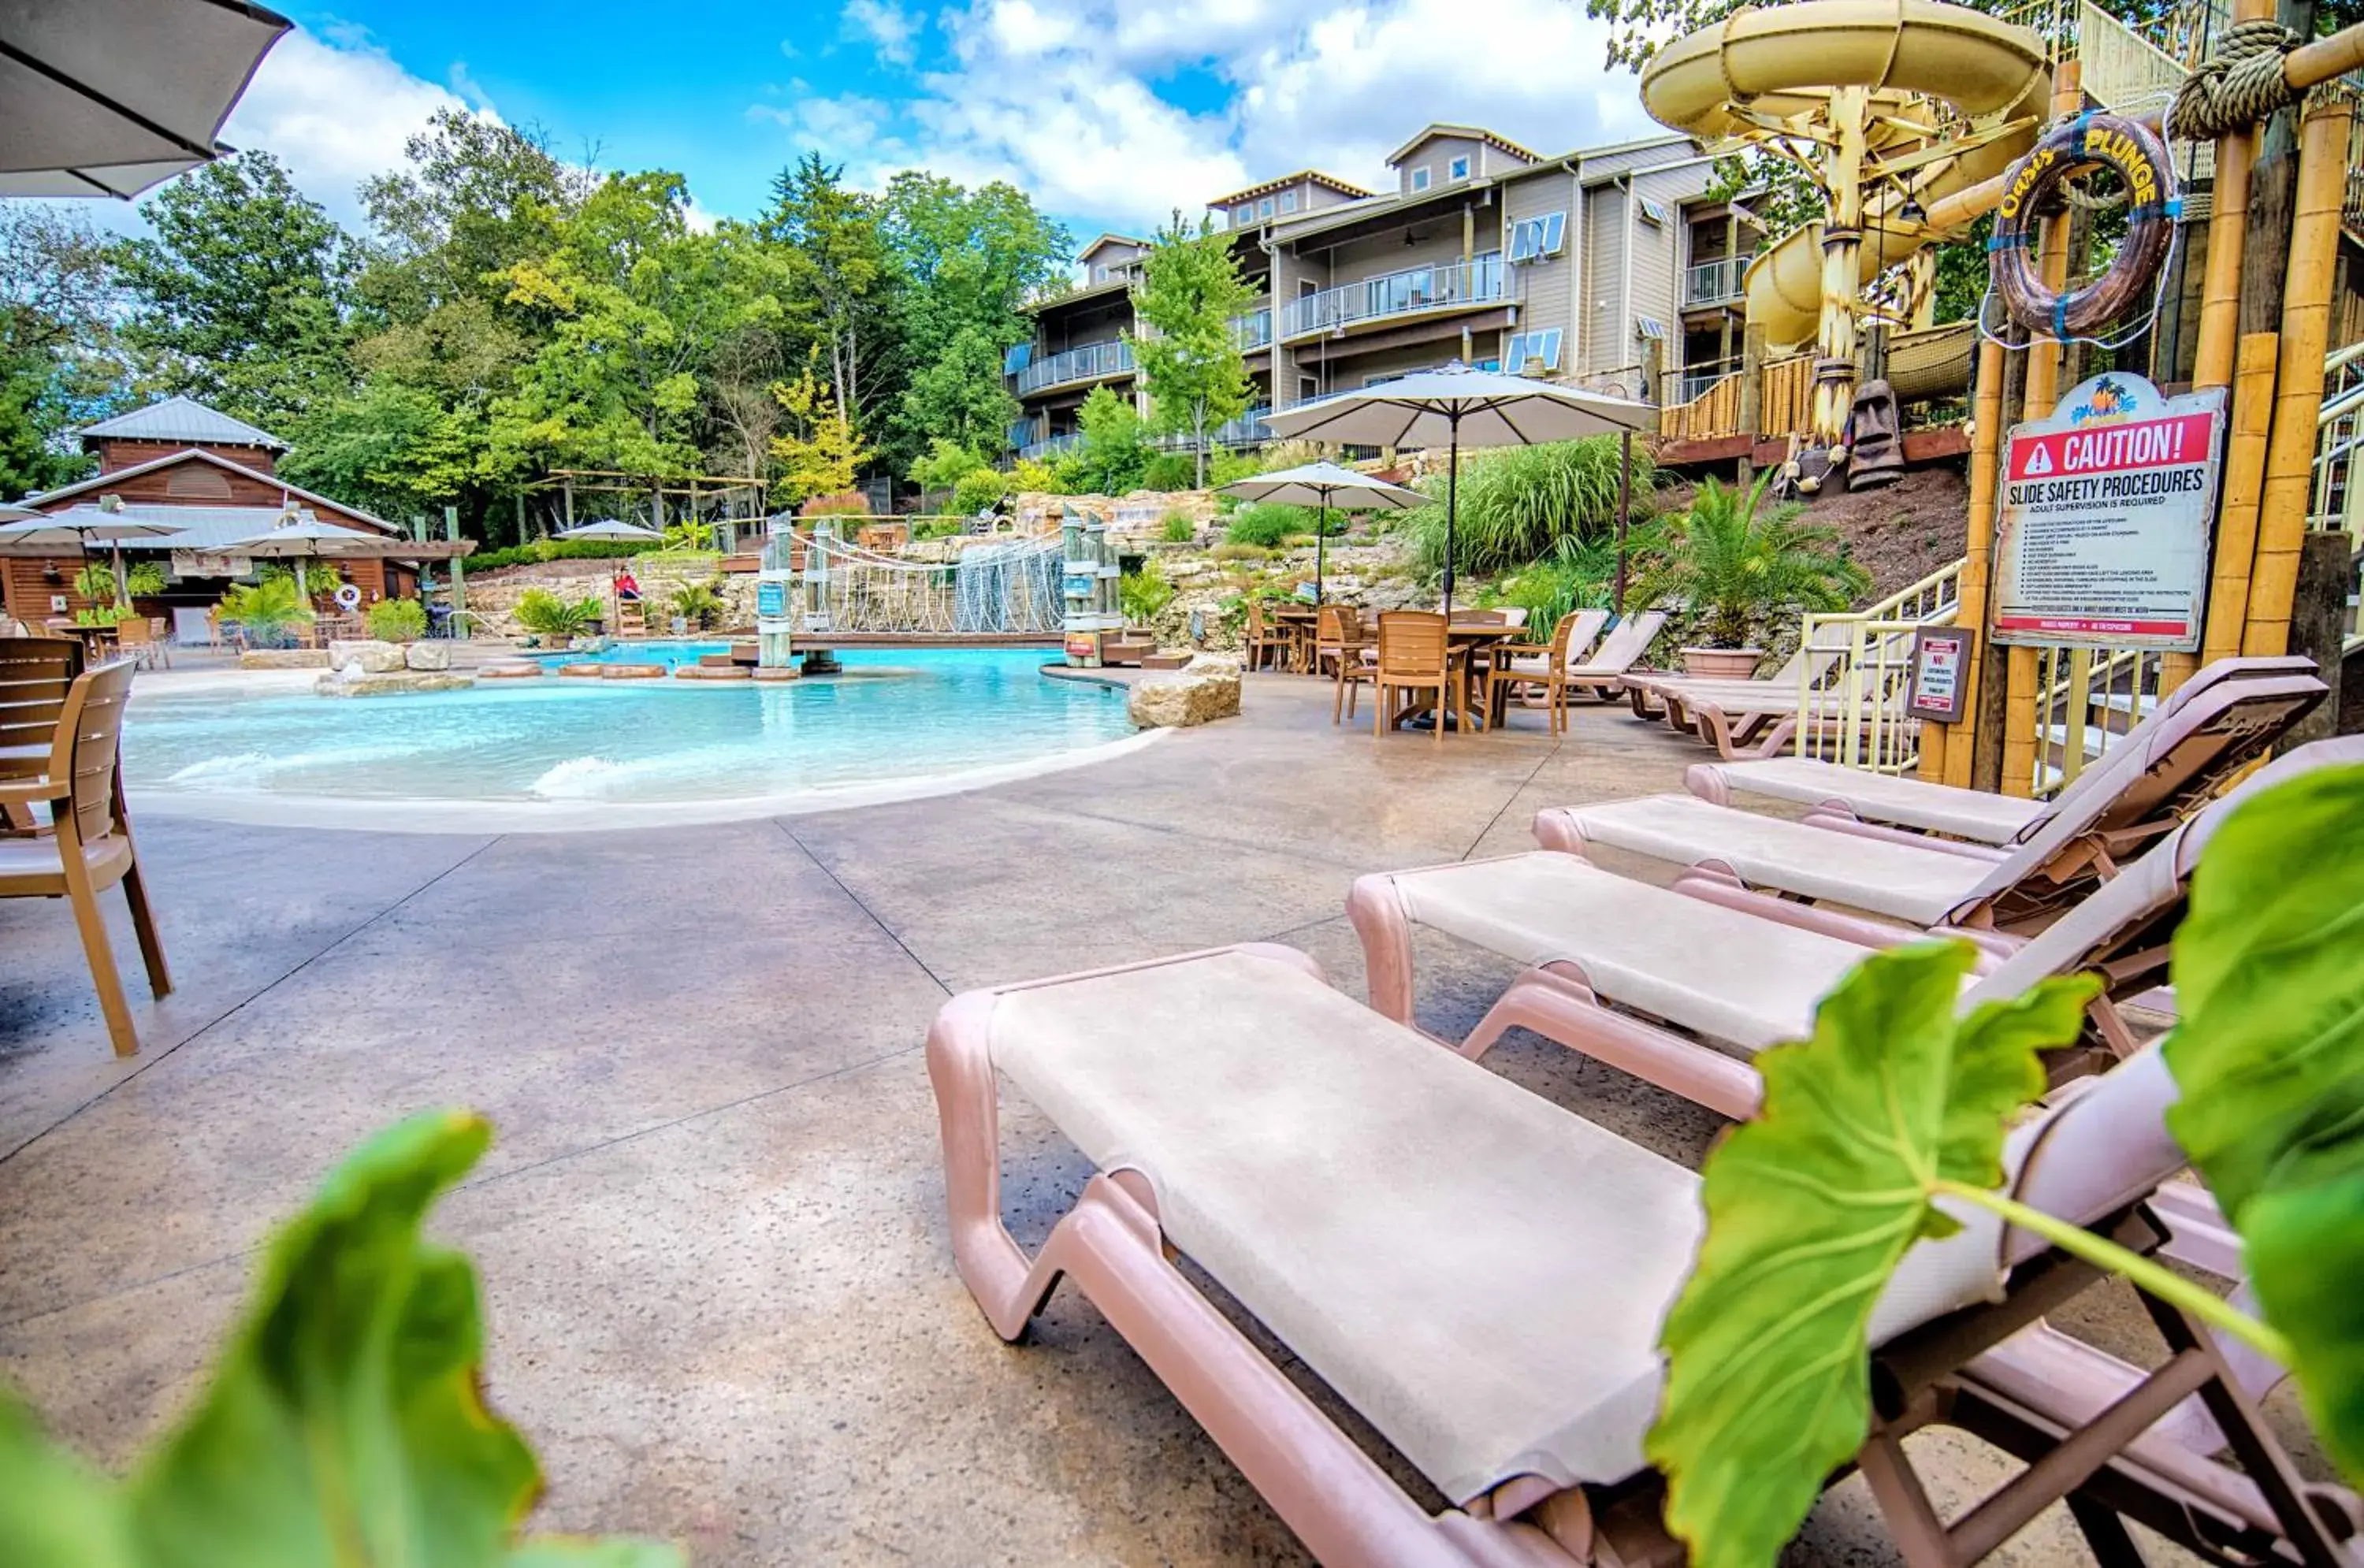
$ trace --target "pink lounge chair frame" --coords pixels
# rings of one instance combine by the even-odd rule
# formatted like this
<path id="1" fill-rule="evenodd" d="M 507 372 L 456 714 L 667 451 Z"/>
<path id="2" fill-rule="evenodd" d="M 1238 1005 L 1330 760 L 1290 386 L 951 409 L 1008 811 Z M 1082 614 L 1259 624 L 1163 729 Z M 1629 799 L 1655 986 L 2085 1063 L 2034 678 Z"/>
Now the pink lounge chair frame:
<path id="1" fill-rule="evenodd" d="M 1533 1477 L 1507 1483 L 1470 1509 L 1429 1516 L 1300 1391 L 1173 1263 L 1149 1184 L 1134 1170 L 1099 1171 L 1031 1261 L 1000 1220 L 998 1090 L 989 1041 L 996 992 L 967 992 L 944 1005 L 929 1034 L 925 1050 L 945 1154 L 952 1239 L 957 1268 L 998 1337 L 1016 1343 L 1063 1278 L 1082 1290 L 1315 1555 L 1338 1568 L 1537 1568 L 1592 1562 L 1632 1568 L 1673 1568 L 1680 1558 L 1657 1521 L 1655 1479 L 1645 1474 L 1621 1487 L 1556 1490 Z M 2180 1312 L 2145 1298 L 2173 1354 L 2162 1370 L 2089 1396 L 2110 1403 L 2072 1430 L 2016 1410 L 1975 1382 L 1979 1356 L 2010 1353 L 2003 1342 L 2093 1282 L 2091 1270 L 2021 1235 L 2006 1300 L 1960 1311 L 1900 1338 L 1874 1356 L 1875 1422 L 1857 1462 L 1912 1568 L 1954 1568 L 1975 1561 L 2062 1497 L 2108 1568 L 2134 1562 L 2118 1514 L 2134 1516 L 2188 1545 L 2249 1540 L 2224 1508 L 2113 1468 L 2149 1428 L 2198 1392 L 2242 1462 L 2247 1477 L 2309 1568 L 2340 1568 L 2332 1538 L 2244 1390 L 2237 1369 Z M 1912 1430 L 1940 1422 L 1979 1432 L 2031 1465 L 1949 1527 L 1937 1518 L 1901 1443 Z M 2151 1250 L 2167 1233 L 2138 1202 L 2093 1227 L 2140 1251 Z M 1321 966 L 1294 950 L 1265 943 L 1225 949 L 1294 966 L 1320 981 Z M 1197 953 L 1003 988 L 1028 989 L 1205 957 Z"/>

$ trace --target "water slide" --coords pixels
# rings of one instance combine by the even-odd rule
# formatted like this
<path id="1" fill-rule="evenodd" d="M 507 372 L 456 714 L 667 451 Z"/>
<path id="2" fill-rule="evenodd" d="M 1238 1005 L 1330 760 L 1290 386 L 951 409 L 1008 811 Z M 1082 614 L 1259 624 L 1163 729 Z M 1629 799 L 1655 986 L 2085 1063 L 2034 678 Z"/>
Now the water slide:
<path id="1" fill-rule="evenodd" d="M 1767 117 L 1827 126 L 1831 87 L 1864 87 L 1871 99 L 1867 150 L 1890 167 L 1910 166 L 1902 182 L 1923 207 L 2002 173 L 2032 145 L 2041 128 L 2050 92 L 2049 64 L 2043 40 L 2026 29 L 1942 0 L 1802 0 L 1767 8 L 1746 8 L 1657 52 L 1640 83 L 1648 113 L 1670 128 L 1710 141 L 1734 136 L 1765 137 Z M 1754 260 L 1745 273 L 1746 316 L 1776 351 L 1811 343 L 1816 337 L 1823 292 L 1823 226 L 1817 221 L 1788 234 Z M 1904 201 L 1890 185 L 1867 200 L 1857 290 L 1930 242 L 1919 226 L 1887 219 Z M 2024 118 L 2024 128 L 1951 154 L 1920 99 L 1939 99 L 1976 127 Z"/>

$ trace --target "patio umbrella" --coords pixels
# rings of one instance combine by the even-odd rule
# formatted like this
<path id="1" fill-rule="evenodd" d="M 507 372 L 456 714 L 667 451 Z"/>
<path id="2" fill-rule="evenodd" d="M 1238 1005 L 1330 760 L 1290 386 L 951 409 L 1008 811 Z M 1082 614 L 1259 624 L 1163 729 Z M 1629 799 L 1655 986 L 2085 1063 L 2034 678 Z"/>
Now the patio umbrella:
<path id="1" fill-rule="evenodd" d="M 270 47 L 294 25 L 278 14 L 242 0 L 18 0 L 0 12 L 0 196 L 130 196 L 225 151 L 214 139 Z"/>
<path id="2" fill-rule="evenodd" d="M 308 613 L 311 603 L 303 564 L 312 561 L 351 551 L 355 544 L 374 545 L 381 542 L 379 535 L 319 521 L 312 512 L 290 506 L 283 515 L 279 524 L 265 533 L 219 547 L 222 553 L 261 559 L 293 560 L 299 563 L 295 570 L 299 598 Z"/>
<path id="3" fill-rule="evenodd" d="M 643 542 L 661 541 L 663 536 L 661 532 L 633 524 L 613 519 L 605 519 L 561 530 L 551 537 L 564 541 L 595 541 L 601 540 Z"/>
<path id="4" fill-rule="evenodd" d="M 1316 605 L 1322 600 L 1323 547 L 1329 509 L 1334 505 L 1348 510 L 1407 509 L 1427 504 L 1430 498 L 1420 492 L 1382 481 L 1325 461 L 1247 478 L 1219 488 L 1218 493 L 1251 501 L 1319 506 L 1322 515 L 1317 533 Z"/>
<path id="5" fill-rule="evenodd" d="M 15 519 L 0 525 L 0 554 L 29 554 L 65 550 L 82 553 L 93 540 L 110 544 L 117 605 L 129 605 L 130 597 L 120 542 L 126 539 L 165 538 L 185 531 L 175 525 L 125 519 L 118 497 L 108 495 L 95 507 L 77 507 L 64 514 L 47 515 L 15 507 L 0 507 L 0 514 Z"/>
<path id="6" fill-rule="evenodd" d="M 1591 436 L 1656 430 L 1657 409 L 1653 406 L 1525 377 L 1478 371 L 1456 361 L 1443 368 L 1334 395 L 1270 414 L 1266 422 L 1277 437 L 1400 448 L 1448 446 L 1448 515 L 1443 585 L 1444 612 L 1451 612 L 1459 447 L 1536 444 Z"/>

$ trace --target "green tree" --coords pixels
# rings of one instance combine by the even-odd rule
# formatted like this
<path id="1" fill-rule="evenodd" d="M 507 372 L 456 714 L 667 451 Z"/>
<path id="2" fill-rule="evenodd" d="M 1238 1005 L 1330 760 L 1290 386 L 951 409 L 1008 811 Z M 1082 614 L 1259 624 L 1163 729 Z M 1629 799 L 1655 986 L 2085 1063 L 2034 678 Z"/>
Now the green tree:
<path id="1" fill-rule="evenodd" d="M 1021 406 L 1006 387 L 1001 369 L 1003 348 L 980 327 L 962 326 L 935 357 L 916 366 L 902 398 L 901 420 L 909 429 L 931 438 L 948 438 L 965 448 L 998 453 L 1008 448 L 1008 428 L 1022 413 Z"/>
<path id="2" fill-rule="evenodd" d="M 456 301 L 472 299 L 497 306 L 507 295 L 499 272 L 555 248 L 561 225 L 590 192 L 586 176 L 559 162 L 540 136 L 454 109 L 437 110 L 427 129 L 406 143 L 407 168 L 369 178 L 360 189 L 376 239 L 354 292 L 364 306 L 390 321 L 415 322 Z"/>
<path id="3" fill-rule="evenodd" d="M 1151 453 L 1143 421 L 1130 400 L 1119 396 L 1105 386 L 1094 387 L 1077 413 L 1082 442 L 1061 460 L 1059 469 L 1063 488 L 1071 493 L 1121 494 L 1142 487 Z"/>
<path id="4" fill-rule="evenodd" d="M 85 218 L 67 208 L 26 203 L 0 209 L 0 496 L 11 497 L 66 484 L 88 471 L 91 460 L 74 451 L 65 438 L 70 428 L 105 414 L 122 371 L 114 350 L 114 318 L 117 297 L 109 271 L 107 249 Z"/>
<path id="5" fill-rule="evenodd" d="M 775 395 L 786 416 L 786 433 L 774 439 L 773 449 L 780 468 L 778 495 L 791 503 L 851 489 L 858 468 L 874 454 L 848 424 L 814 365 L 809 364 L 796 379 L 775 388 Z"/>
<path id="6" fill-rule="evenodd" d="M 302 195 L 270 153 L 250 151 L 217 160 L 168 184 L 140 206 L 153 236 L 120 241 L 110 252 L 117 278 L 131 303 L 121 334 L 145 388 L 190 395 L 267 428 L 291 427 L 312 406 L 346 391 L 352 382 L 346 315 L 354 256 L 351 241 L 323 208 Z"/>
<path id="7" fill-rule="evenodd" d="M 871 412 L 893 391 L 900 373 L 902 344 L 898 304 L 902 278 L 875 199 L 844 185 L 842 166 L 830 165 L 816 152 L 809 152 L 774 179 L 772 205 L 756 225 L 756 235 L 781 250 L 783 297 L 795 302 L 794 318 L 820 353 L 822 371 L 841 422 L 850 429 L 869 428 Z"/>
<path id="8" fill-rule="evenodd" d="M 779 311 L 743 229 L 700 235 L 687 227 L 687 187 L 676 173 L 613 174 L 560 225 L 555 250 L 504 270 L 508 302 L 534 311 L 550 335 L 519 373 L 516 392 L 492 400 L 491 458 L 497 463 L 541 462 L 659 477 L 690 473 L 699 465 L 693 422 L 702 398 L 697 373 L 726 336 Z"/>
<path id="9" fill-rule="evenodd" d="M 1188 431 L 1197 455 L 1196 482 L 1204 486 L 1210 431 L 1247 408 L 1253 386 L 1232 323 L 1254 297 L 1252 288 L 1242 279 L 1229 237 L 1203 219 L 1195 230 L 1185 225 L 1178 211 L 1144 260 L 1142 281 L 1133 290 L 1134 313 L 1145 330 L 1132 341 L 1139 372 L 1159 428 Z"/>

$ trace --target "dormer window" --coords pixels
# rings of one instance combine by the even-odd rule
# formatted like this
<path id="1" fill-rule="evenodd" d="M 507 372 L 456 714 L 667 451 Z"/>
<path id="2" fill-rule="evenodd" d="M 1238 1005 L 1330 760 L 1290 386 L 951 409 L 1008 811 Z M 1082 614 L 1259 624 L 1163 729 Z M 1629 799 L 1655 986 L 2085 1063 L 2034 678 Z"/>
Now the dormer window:
<path id="1" fill-rule="evenodd" d="M 1452 158 L 1448 165 L 1448 180 L 1457 181 L 1468 178 L 1470 171 L 1470 159 L 1466 155 Z"/>
<path id="2" fill-rule="evenodd" d="M 1283 214 L 1294 213 L 1298 207 L 1299 201 L 1298 195 L 1294 190 L 1283 192 L 1279 198 L 1279 211 Z"/>
<path id="3" fill-rule="evenodd" d="M 1243 227 L 1253 222 L 1254 215 L 1253 206 L 1249 204 L 1243 204 L 1234 208 L 1233 214 L 1235 225 Z"/>
<path id="4" fill-rule="evenodd" d="M 1430 166 L 1422 165 L 1411 170 L 1409 179 L 1409 188 L 1415 193 L 1425 191 L 1430 188 L 1432 181 L 1432 172 Z"/>

